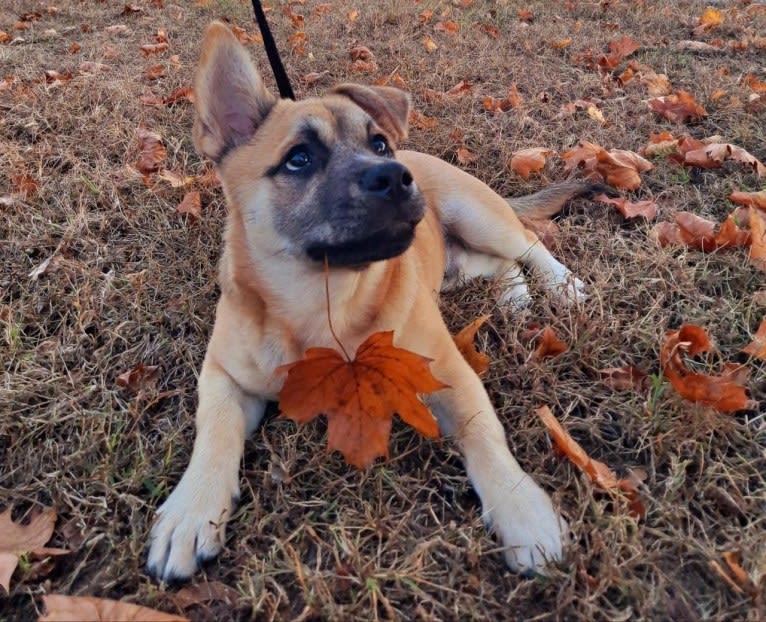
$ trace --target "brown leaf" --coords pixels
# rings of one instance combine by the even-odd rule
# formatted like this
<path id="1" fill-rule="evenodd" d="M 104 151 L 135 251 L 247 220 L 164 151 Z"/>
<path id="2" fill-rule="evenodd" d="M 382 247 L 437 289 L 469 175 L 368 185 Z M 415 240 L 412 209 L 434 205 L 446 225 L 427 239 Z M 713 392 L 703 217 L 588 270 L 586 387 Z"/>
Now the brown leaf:
<path id="1" fill-rule="evenodd" d="M 676 93 L 654 99 L 649 100 L 649 105 L 652 110 L 671 121 L 676 122 L 684 122 L 687 120 L 694 120 L 707 115 L 706 110 L 700 105 L 696 101 L 693 95 L 680 89 Z"/>
<path id="2" fill-rule="evenodd" d="M 293 51 L 297 54 L 302 55 L 306 55 L 306 47 L 308 40 L 306 35 L 304 31 L 299 31 L 294 33 L 289 37 L 288 41 L 290 44 Z"/>
<path id="3" fill-rule="evenodd" d="M 665 155 L 677 151 L 679 144 L 679 139 L 675 138 L 670 131 L 664 131 L 658 134 L 654 134 L 650 135 L 649 143 L 641 151 L 642 155 L 649 157 Z"/>
<path id="4" fill-rule="evenodd" d="M 636 41 L 624 35 L 621 39 L 610 41 L 609 44 L 610 51 L 608 55 L 603 55 L 599 58 L 598 63 L 603 69 L 610 70 L 618 66 L 624 58 L 632 54 L 640 48 L 640 44 Z"/>
<path id="5" fill-rule="evenodd" d="M 540 335 L 540 341 L 532 355 L 532 360 L 540 360 L 544 358 L 558 356 L 568 350 L 568 346 L 565 342 L 560 341 L 553 330 L 550 326 L 545 326 Z"/>
<path id="6" fill-rule="evenodd" d="M 499 30 L 497 27 L 490 24 L 482 23 L 476 24 L 480 30 L 490 37 L 494 39 L 498 39 L 499 35 Z"/>
<path id="7" fill-rule="evenodd" d="M 559 155 L 565 164 L 565 172 L 568 172 L 581 165 L 585 165 L 586 170 L 590 168 L 591 171 L 595 170 L 596 155 L 603 150 L 599 145 L 581 139 L 577 146 L 562 153 Z"/>
<path id="8" fill-rule="evenodd" d="M 11 176 L 11 180 L 13 185 L 14 193 L 22 195 L 25 200 L 29 200 L 37 193 L 38 185 L 34 177 L 28 173 L 18 173 Z"/>
<path id="9" fill-rule="evenodd" d="M 433 129 L 439 125 L 438 119 L 424 115 L 415 109 L 412 109 L 409 114 L 408 121 L 410 128 L 425 129 Z"/>
<path id="10" fill-rule="evenodd" d="M 163 100 L 164 105 L 171 106 L 180 101 L 186 101 L 192 103 L 194 102 L 194 95 L 192 87 L 178 87 L 169 95 L 165 98 Z"/>
<path id="11" fill-rule="evenodd" d="M 742 351 L 750 356 L 766 360 L 766 317 L 762 319 L 762 320 L 752 342 L 743 348 Z"/>
<path id="12" fill-rule="evenodd" d="M 554 49 L 562 49 L 567 47 L 573 42 L 571 37 L 561 39 L 550 42 L 550 47 Z"/>
<path id="13" fill-rule="evenodd" d="M 711 566 L 728 585 L 738 593 L 747 595 L 756 603 L 760 596 L 760 591 L 757 585 L 741 565 L 741 550 L 726 551 L 722 555 L 726 569 L 714 559 L 709 562 Z"/>
<path id="14" fill-rule="evenodd" d="M 107 599 L 96 598 L 87 596 L 69 596 L 54 594 L 42 596 L 47 613 L 38 617 L 38 622 L 89 622 L 122 621 L 129 620 L 133 622 L 189 622 L 187 618 L 166 613 L 138 605 Z"/>
<path id="15" fill-rule="evenodd" d="M 283 14 L 287 16 L 290 20 L 294 28 L 303 28 L 305 21 L 305 19 L 303 15 L 295 12 L 291 6 L 287 6 L 282 9 Z"/>
<path id="16" fill-rule="evenodd" d="M 605 464 L 590 457 L 587 453 L 566 431 L 547 405 L 536 408 L 535 412 L 544 424 L 551 436 L 556 447 L 574 464 L 582 471 L 587 474 L 591 481 L 603 490 L 619 490 L 625 492 L 628 500 L 630 512 L 640 518 L 644 513 L 644 508 L 638 497 L 637 478 L 618 479 L 613 471 Z"/>
<path id="17" fill-rule="evenodd" d="M 166 51 L 169 47 L 169 45 L 166 41 L 162 43 L 140 45 L 140 53 L 144 56 L 156 55 Z"/>
<path id="18" fill-rule="evenodd" d="M 159 171 L 162 164 L 167 155 L 167 151 L 163 143 L 160 135 L 143 127 L 139 127 L 136 131 L 136 136 L 140 152 L 140 157 L 135 166 L 144 176 L 145 183 L 148 183 L 150 175 Z"/>
<path id="19" fill-rule="evenodd" d="M 145 365 L 142 361 L 131 370 L 119 375 L 115 381 L 117 385 L 124 388 L 128 388 L 133 391 L 138 391 L 143 388 L 154 385 L 160 377 L 161 371 L 160 366 L 154 365 Z"/>
<path id="20" fill-rule="evenodd" d="M 730 372 L 715 376 L 690 371 L 683 362 L 681 353 L 691 356 L 714 350 L 706 333 L 701 327 L 687 324 L 675 331 L 668 331 L 660 355 L 660 363 L 664 374 L 679 395 L 685 399 L 711 407 L 721 412 L 734 412 L 754 407 L 753 402 L 749 401 L 744 388 Z"/>
<path id="21" fill-rule="evenodd" d="M 647 220 L 652 220 L 656 217 L 657 209 L 656 202 L 652 199 L 635 202 L 630 202 L 625 197 L 611 198 L 604 194 L 600 194 L 593 199 L 601 202 L 613 205 L 620 211 L 624 217 L 629 219 L 641 216 Z"/>
<path id="22" fill-rule="evenodd" d="M 427 394 L 447 387 L 432 376 L 429 367 L 430 359 L 393 346 L 393 332 L 380 332 L 373 334 L 360 345 L 353 361 L 347 361 L 335 350 L 328 348 L 309 348 L 301 361 L 279 367 L 276 373 L 288 373 L 279 397 L 279 406 L 284 416 L 301 423 L 307 423 L 322 413 L 328 418 L 328 449 L 341 451 L 348 463 L 361 468 L 369 466 L 377 456 L 388 456 L 388 439 L 394 413 L 425 436 L 437 437 L 439 432 L 436 420 L 417 395 Z"/>
<path id="23" fill-rule="evenodd" d="M 462 355 L 476 373 L 480 375 L 484 373 L 488 368 L 491 360 L 486 354 L 478 352 L 474 345 L 474 338 L 478 330 L 486 321 L 490 315 L 486 315 L 477 318 L 452 337 Z"/>
<path id="24" fill-rule="evenodd" d="M 310 86 L 319 82 L 329 75 L 329 71 L 326 70 L 321 72 L 311 72 L 302 76 L 301 80 L 305 85 Z"/>
<path id="25" fill-rule="evenodd" d="M 540 147 L 521 149 L 514 153 L 510 161 L 510 165 L 511 169 L 518 173 L 526 180 L 532 172 L 536 172 L 540 170 L 545 166 L 546 158 L 554 154 L 554 150 Z"/>
<path id="26" fill-rule="evenodd" d="M 178 213 L 187 214 L 193 219 L 198 220 L 201 216 L 201 197 L 199 191 L 191 191 L 186 193 L 181 202 L 176 209 Z"/>
<path id="27" fill-rule="evenodd" d="M 447 34 L 452 36 L 456 36 L 459 33 L 460 27 L 458 23 L 453 21 L 441 21 L 434 24 L 433 28 L 435 32 L 439 32 Z"/>
<path id="28" fill-rule="evenodd" d="M 505 99 L 498 99 L 488 96 L 483 98 L 482 103 L 484 109 L 493 112 L 505 112 L 513 108 L 518 108 L 521 103 L 521 98 L 519 94 L 515 83 L 513 83 Z"/>
<path id="29" fill-rule="evenodd" d="M 374 54 L 367 47 L 360 45 L 356 45 L 351 48 L 349 54 L 352 61 L 361 60 L 366 61 L 370 61 L 374 59 Z"/>
<path id="30" fill-rule="evenodd" d="M 28 554 L 39 557 L 66 554 L 70 552 L 63 549 L 44 547 L 52 536 L 57 518 L 56 510 L 50 507 L 44 508 L 38 513 L 25 525 L 13 522 L 11 516 L 12 508 L 8 507 L 4 512 L 0 513 L 0 585 L 5 589 L 6 593 L 10 593 L 10 579 L 18 563 L 19 556 Z"/>
<path id="31" fill-rule="evenodd" d="M 194 605 L 217 601 L 226 601 L 231 604 L 236 604 L 240 599 L 239 592 L 235 589 L 218 581 L 208 581 L 185 587 L 179 590 L 172 598 L 175 605 L 181 610 L 185 610 Z"/>
<path id="32" fill-rule="evenodd" d="M 431 89 L 422 89 L 421 94 L 426 102 L 443 101 L 454 101 L 461 98 L 469 93 L 473 88 L 473 84 L 464 80 L 462 80 L 447 91 L 442 92 Z"/>
<path id="33" fill-rule="evenodd" d="M 751 241 L 749 258 L 752 264 L 760 270 L 766 272 L 766 213 L 757 210 L 751 213 L 750 224 L 750 229 Z"/>
<path id="34" fill-rule="evenodd" d="M 91 74 L 106 73 L 111 71 L 111 66 L 103 63 L 97 62 L 87 61 L 79 64 L 79 69 L 81 73 Z"/>
<path id="35" fill-rule="evenodd" d="M 596 153 L 596 171 L 603 176 L 607 183 L 617 188 L 633 190 L 637 189 L 641 183 L 640 173 L 645 172 L 654 168 L 653 164 L 639 155 L 631 151 L 618 149 L 614 149 L 609 152 L 602 150 Z"/>
<path id="36" fill-rule="evenodd" d="M 532 11 L 527 8 L 519 10 L 517 14 L 520 21 L 530 22 L 534 20 L 534 15 Z"/>
<path id="37" fill-rule="evenodd" d="M 165 66 L 160 64 L 149 68 L 145 72 L 145 76 L 150 80 L 156 80 L 160 78 L 165 77 Z"/>
<path id="38" fill-rule="evenodd" d="M 642 390 L 646 388 L 648 378 L 647 374 L 634 366 L 630 365 L 616 368 L 606 368 L 598 371 L 603 383 L 609 387 L 616 390 Z"/>
<path id="39" fill-rule="evenodd" d="M 421 40 L 422 45 L 427 53 L 431 53 L 437 50 L 438 46 L 430 35 L 424 35 Z"/>
<path id="40" fill-rule="evenodd" d="M 475 153 L 471 151 L 465 146 L 459 146 L 456 151 L 456 158 L 459 163 L 464 166 L 469 164 L 477 160 L 479 156 Z"/>
<path id="41" fill-rule="evenodd" d="M 734 192 L 727 198 L 732 202 L 760 209 L 766 211 L 766 189 L 755 192 L 742 192 L 740 191 Z"/>

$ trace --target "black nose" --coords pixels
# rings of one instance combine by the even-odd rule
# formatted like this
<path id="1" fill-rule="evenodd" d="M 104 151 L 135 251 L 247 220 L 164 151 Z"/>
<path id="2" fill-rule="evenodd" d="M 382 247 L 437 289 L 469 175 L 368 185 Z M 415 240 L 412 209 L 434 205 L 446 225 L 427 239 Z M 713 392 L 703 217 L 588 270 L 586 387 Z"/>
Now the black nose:
<path id="1" fill-rule="evenodd" d="M 390 161 L 372 166 L 363 172 L 359 180 L 359 187 L 368 195 L 372 195 L 378 198 L 388 200 L 401 201 L 411 197 L 413 188 L 413 178 L 407 168 L 395 161 Z"/>

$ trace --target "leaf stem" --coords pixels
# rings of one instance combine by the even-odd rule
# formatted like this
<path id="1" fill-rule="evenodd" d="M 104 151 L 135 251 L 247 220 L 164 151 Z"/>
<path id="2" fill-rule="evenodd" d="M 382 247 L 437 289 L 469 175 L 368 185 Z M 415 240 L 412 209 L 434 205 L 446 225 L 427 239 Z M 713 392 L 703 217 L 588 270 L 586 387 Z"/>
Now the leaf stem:
<path id="1" fill-rule="evenodd" d="M 326 303 L 328 323 L 330 331 L 337 344 L 348 362 L 351 362 L 352 360 L 337 335 L 332 324 L 329 288 L 329 262 L 326 254 L 325 256 L 324 261 L 324 271 L 325 285 Z"/>

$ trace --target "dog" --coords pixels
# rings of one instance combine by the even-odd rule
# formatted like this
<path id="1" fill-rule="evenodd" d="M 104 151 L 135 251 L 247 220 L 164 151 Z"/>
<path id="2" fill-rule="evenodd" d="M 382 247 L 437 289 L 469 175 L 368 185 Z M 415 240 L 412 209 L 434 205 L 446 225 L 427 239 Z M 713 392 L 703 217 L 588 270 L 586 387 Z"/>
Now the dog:
<path id="1" fill-rule="evenodd" d="M 432 155 L 395 149 L 406 137 L 410 99 L 402 90 L 342 83 L 325 96 L 297 101 L 274 99 L 245 49 L 222 22 L 213 22 L 206 29 L 194 86 L 196 115 L 193 132 L 196 149 L 215 163 L 229 208 L 219 271 L 221 292 L 212 333 L 199 378 L 196 438 L 190 462 L 178 485 L 158 511 L 150 538 L 146 571 L 160 580 L 184 580 L 223 549 L 225 524 L 238 500 L 240 464 L 246 439 L 261 422 L 267 401 L 276 400 L 284 378 L 273 373 L 278 366 L 301 359 L 308 347 L 336 347 L 327 319 L 325 282 L 328 278 L 334 331 L 350 352 L 375 331 L 394 331 L 396 345 L 429 357 L 434 376 L 449 386 L 425 398 L 443 434 L 456 438 L 469 478 L 480 498 L 485 519 L 501 540 L 507 563 L 512 570 L 544 572 L 547 563 L 561 558 L 568 528 L 546 493 L 523 471 L 510 452 L 503 429 L 480 379 L 460 354 L 439 312 L 438 293 L 444 288 L 480 275 L 502 280 L 505 287 L 499 304 L 523 305 L 530 297 L 521 264 L 530 269 L 544 286 L 567 302 L 583 299 L 583 283 L 551 255 L 502 198 L 479 180 Z M 511 202 L 514 209 L 528 216 L 550 216 L 568 200 L 592 191 L 586 182 L 569 182 Z"/>

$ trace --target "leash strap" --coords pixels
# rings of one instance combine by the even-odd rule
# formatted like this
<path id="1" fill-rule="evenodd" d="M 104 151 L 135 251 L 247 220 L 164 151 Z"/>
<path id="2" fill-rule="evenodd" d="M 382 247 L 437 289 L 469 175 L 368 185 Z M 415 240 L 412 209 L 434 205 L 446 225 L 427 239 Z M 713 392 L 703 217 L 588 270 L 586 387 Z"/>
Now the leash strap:
<path id="1" fill-rule="evenodd" d="M 257 23 L 261 32 L 266 53 L 276 80 L 280 96 L 287 99 L 296 100 L 287 74 L 281 61 L 278 49 L 269 28 L 260 0 L 252 0 L 253 7 Z"/>

